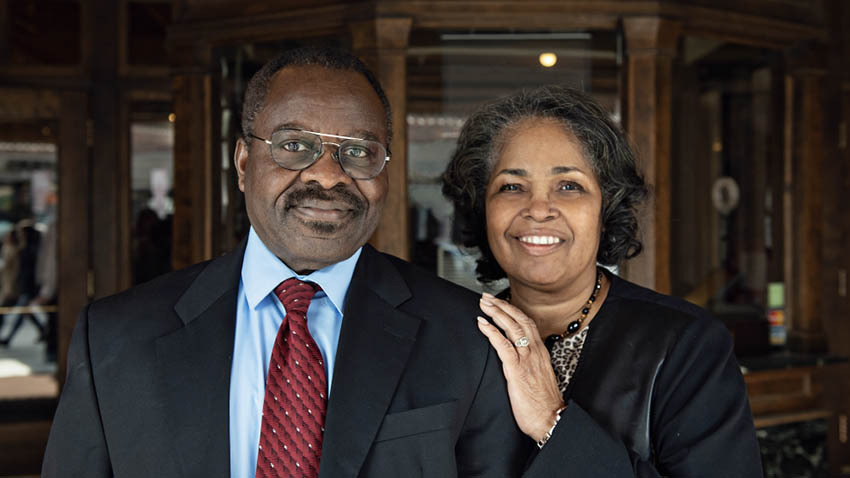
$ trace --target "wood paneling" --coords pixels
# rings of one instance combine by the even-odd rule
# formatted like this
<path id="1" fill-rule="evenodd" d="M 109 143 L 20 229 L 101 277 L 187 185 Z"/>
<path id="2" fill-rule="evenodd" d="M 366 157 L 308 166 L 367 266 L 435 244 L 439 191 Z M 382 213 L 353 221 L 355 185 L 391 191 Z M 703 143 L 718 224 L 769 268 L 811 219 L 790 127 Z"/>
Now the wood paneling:
<path id="1" fill-rule="evenodd" d="M 823 321 L 822 301 L 824 294 L 822 256 L 823 248 L 824 186 L 825 136 L 825 69 L 816 65 L 810 67 L 812 61 L 818 61 L 818 51 L 805 50 L 793 53 L 806 60 L 799 66 L 792 66 L 795 88 L 795 114 L 793 118 L 794 137 L 792 186 L 793 198 L 793 220 L 784 226 L 791 229 L 791 243 L 784 246 L 791 249 L 786 257 L 790 255 L 793 262 L 791 276 L 794 285 L 791 289 L 790 311 L 789 346 L 798 351 L 822 351 L 826 349 Z"/>
<path id="2" fill-rule="evenodd" d="M 664 293 L 670 293 L 670 256 L 671 178 L 672 64 L 681 27 L 675 22 L 654 17 L 624 19 L 624 25 L 627 59 L 626 130 L 634 143 L 645 178 L 653 191 L 643 210 L 641 225 L 644 252 L 627 264 L 626 276 L 637 283 Z"/>
<path id="3" fill-rule="evenodd" d="M 824 372 L 824 382 L 829 385 L 824 387 L 824 401 L 827 408 L 832 412 L 827 433 L 827 456 L 831 476 L 850 476 L 850 438 L 848 432 L 850 416 L 850 367 L 847 363 L 830 367 Z"/>
<path id="4" fill-rule="evenodd" d="M 97 233 L 92 236 L 93 262 L 95 297 L 103 297 L 117 292 L 129 283 L 127 265 L 121 261 L 124 248 L 122 242 L 121 223 L 130 219 L 123 215 L 129 195 L 129 174 L 125 164 L 129 158 L 120 155 L 120 143 L 122 126 L 119 101 L 120 93 L 118 82 L 118 51 L 117 47 L 118 31 L 116 22 L 97 22 L 98 18 L 117 18 L 117 3 L 113 0 L 95 0 L 96 7 L 92 12 L 95 16 L 91 23 L 99 25 L 90 32 L 94 44 L 98 45 L 98 54 L 92 58 L 91 76 L 93 87 L 91 96 L 92 140 L 93 151 L 92 162 L 92 201 L 98 206 L 92 210 L 92 228 Z"/>
<path id="5" fill-rule="evenodd" d="M 174 128 L 175 139 L 174 150 L 174 204 L 172 266 L 177 269 L 211 258 L 213 253 L 213 211 L 220 211 L 219 199 L 213 192 L 215 170 L 219 172 L 220 162 L 217 152 L 218 143 L 212 140 L 212 116 L 220 113 L 213 106 L 212 76 L 202 70 L 175 75 L 173 84 L 175 117 Z"/>
<path id="6" fill-rule="evenodd" d="M 6 122 L 39 120 L 40 119 L 53 119 L 59 117 L 60 105 L 60 97 L 55 91 L 18 88 L 0 88 L 0 120 Z"/>
<path id="7" fill-rule="evenodd" d="M 3 451 L 2 472 L 4 476 L 35 476 L 40 472 L 40 467 L 50 428 L 52 422 L 45 420 L 35 422 L 5 423 L 0 423 L 0 447 Z"/>
<path id="8" fill-rule="evenodd" d="M 831 476 L 845 476 L 850 473 L 850 445 L 847 441 L 845 431 L 843 443 L 841 434 L 842 422 L 845 429 L 850 407 L 846 399 L 850 394 L 850 363 L 834 363 L 821 366 L 751 371 L 744 375 L 750 404 L 756 427 L 759 428 L 818 419 L 826 419 L 828 428 L 827 435 L 827 458 Z"/>
<path id="9" fill-rule="evenodd" d="M 90 263 L 92 238 L 90 234 L 90 183 L 88 171 L 90 167 L 87 131 L 88 99 L 86 94 L 78 92 L 67 92 L 62 94 L 62 113 L 59 118 L 58 163 L 59 198 L 58 233 L 58 322 L 57 333 L 59 354 L 57 373 L 60 383 L 64 383 L 68 347 L 73 327 L 81 310 L 88 301 L 88 274 Z"/>

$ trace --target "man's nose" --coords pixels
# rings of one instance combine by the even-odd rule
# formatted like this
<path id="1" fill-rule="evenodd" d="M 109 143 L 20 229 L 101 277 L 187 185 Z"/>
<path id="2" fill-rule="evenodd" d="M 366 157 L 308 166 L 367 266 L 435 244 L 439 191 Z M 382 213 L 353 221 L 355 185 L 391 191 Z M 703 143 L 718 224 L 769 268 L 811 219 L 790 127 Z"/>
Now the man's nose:
<path id="1" fill-rule="evenodd" d="M 335 154 L 337 151 L 337 146 L 331 144 L 325 146 L 320 157 L 309 167 L 301 171 L 301 180 L 305 183 L 312 182 L 316 182 L 325 189 L 330 189 L 339 184 L 349 184 L 353 180 L 345 173 L 340 164 L 335 158 Z"/>

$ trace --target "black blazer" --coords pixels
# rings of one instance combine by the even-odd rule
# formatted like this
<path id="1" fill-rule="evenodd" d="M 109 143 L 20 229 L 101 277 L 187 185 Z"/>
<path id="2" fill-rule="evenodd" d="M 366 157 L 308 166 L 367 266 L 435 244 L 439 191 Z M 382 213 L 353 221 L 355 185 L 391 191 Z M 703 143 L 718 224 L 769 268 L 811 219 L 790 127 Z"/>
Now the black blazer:
<path id="1" fill-rule="evenodd" d="M 564 396 L 568 404 L 550 440 L 533 460 L 525 476 L 532 477 L 574 476 L 579 477 L 613 477 L 762 478 L 761 460 L 743 378 L 733 352 L 731 336 L 724 326 L 702 309 L 681 299 L 665 296 L 610 275 L 611 287 L 602 308 L 591 323 L 578 365 Z"/>
<path id="2" fill-rule="evenodd" d="M 366 245 L 357 264 L 347 297 L 327 413 L 320 477 L 460 476 L 517 477 L 526 459 L 529 443 L 513 421 L 499 360 L 474 323 L 478 312 L 477 296 Z M 239 249 L 218 259 L 175 272 L 125 292 L 90 304 L 82 313 L 71 340 L 67 377 L 46 449 L 43 470 L 44 477 L 229 477 L 229 390 L 238 288 L 244 245 Z"/>

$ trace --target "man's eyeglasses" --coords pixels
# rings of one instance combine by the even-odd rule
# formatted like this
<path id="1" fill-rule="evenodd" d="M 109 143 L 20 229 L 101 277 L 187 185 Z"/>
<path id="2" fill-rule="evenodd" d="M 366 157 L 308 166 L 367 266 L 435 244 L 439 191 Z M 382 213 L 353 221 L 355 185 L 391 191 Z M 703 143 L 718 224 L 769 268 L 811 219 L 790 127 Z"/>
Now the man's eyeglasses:
<path id="1" fill-rule="evenodd" d="M 282 129 L 273 132 L 270 139 L 264 139 L 249 133 L 249 136 L 268 144 L 272 158 L 282 168 L 294 171 L 306 169 L 316 162 L 323 155 L 323 146 L 327 143 L 338 147 L 331 155 L 338 162 L 345 173 L 353 179 L 371 179 L 379 175 L 390 158 L 386 147 L 379 142 L 365 139 L 293 129 Z M 335 138 L 343 141 L 338 142 L 323 141 L 321 137 Z"/>

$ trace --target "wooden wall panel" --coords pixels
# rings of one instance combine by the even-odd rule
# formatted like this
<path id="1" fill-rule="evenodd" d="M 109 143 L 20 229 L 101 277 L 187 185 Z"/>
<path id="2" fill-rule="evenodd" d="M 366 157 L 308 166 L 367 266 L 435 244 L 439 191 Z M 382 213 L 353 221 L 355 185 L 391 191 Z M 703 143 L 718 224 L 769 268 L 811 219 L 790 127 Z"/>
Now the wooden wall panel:
<path id="1" fill-rule="evenodd" d="M 87 128 L 88 96 L 81 92 L 65 92 L 61 96 L 62 113 L 59 118 L 58 159 L 59 202 L 58 225 L 58 310 L 57 333 L 59 354 L 57 373 L 60 383 L 64 382 L 68 346 L 73 328 L 79 314 L 89 299 L 88 278 L 91 256 L 90 213 L 91 209 L 89 171 L 90 166 Z"/>
<path id="2" fill-rule="evenodd" d="M 212 139 L 213 116 L 219 114 L 212 103 L 213 87 L 211 74 L 201 71 L 188 71 L 174 77 L 173 85 L 175 118 L 174 129 L 175 138 L 174 151 L 174 186 L 173 194 L 174 204 L 172 266 L 177 269 L 211 258 L 213 254 L 213 213 L 220 210 L 220 198 L 214 194 L 214 173 L 220 170 L 220 159 L 217 155 L 219 144 Z"/>
<path id="3" fill-rule="evenodd" d="M 670 293 L 670 278 L 671 157 L 672 111 L 672 65 L 680 32 L 680 25 L 675 22 L 655 17 L 624 19 L 624 26 L 627 58 L 626 125 L 626 130 L 634 143 L 647 181 L 652 189 L 652 194 L 645 207 L 641 223 L 644 252 L 626 264 L 626 277 L 635 282 L 663 293 Z"/>
<path id="4" fill-rule="evenodd" d="M 846 2 L 837 0 L 832 2 L 833 10 L 831 20 L 828 68 L 829 73 L 826 77 L 826 158 L 823 174 L 825 183 L 823 228 L 824 234 L 823 261 L 823 318 L 830 352 L 850 356 L 850 299 L 848 295 L 848 271 L 850 267 L 850 210 L 845 202 L 850 188 L 850 148 L 848 144 L 848 124 L 850 120 L 850 67 L 847 63 L 850 59 L 850 5 Z M 850 395 L 846 403 L 850 410 Z"/>
<path id="5" fill-rule="evenodd" d="M 825 120 L 824 115 L 825 99 L 825 71 L 817 68 L 796 69 L 796 114 L 793 118 L 795 140 L 792 184 L 793 198 L 793 220 L 784 226 L 791 229 L 793 244 L 785 244 L 793 249 L 788 253 L 793 259 L 790 315 L 789 345 L 792 349 L 807 352 L 825 351 L 826 347 L 823 325 L 823 269 L 822 265 L 824 196 L 825 178 L 823 173 L 825 157 L 824 138 Z"/>
<path id="6" fill-rule="evenodd" d="M 128 284 L 128 265 L 122 261 L 123 253 L 121 230 L 122 221 L 130 221 L 123 215 L 129 195 L 129 175 L 123 162 L 129 161 L 120 155 L 121 128 L 127 126 L 121 122 L 119 99 L 120 93 L 118 78 L 118 52 L 117 48 L 118 30 L 116 22 L 102 20 L 117 18 L 117 3 L 113 0 L 94 0 L 95 7 L 91 12 L 91 24 L 95 26 L 89 33 L 98 49 L 97 54 L 92 57 L 91 79 L 92 85 L 91 102 L 92 148 L 92 201 L 98 206 L 92 210 L 92 243 L 95 297 L 103 297 L 117 292 Z"/>

